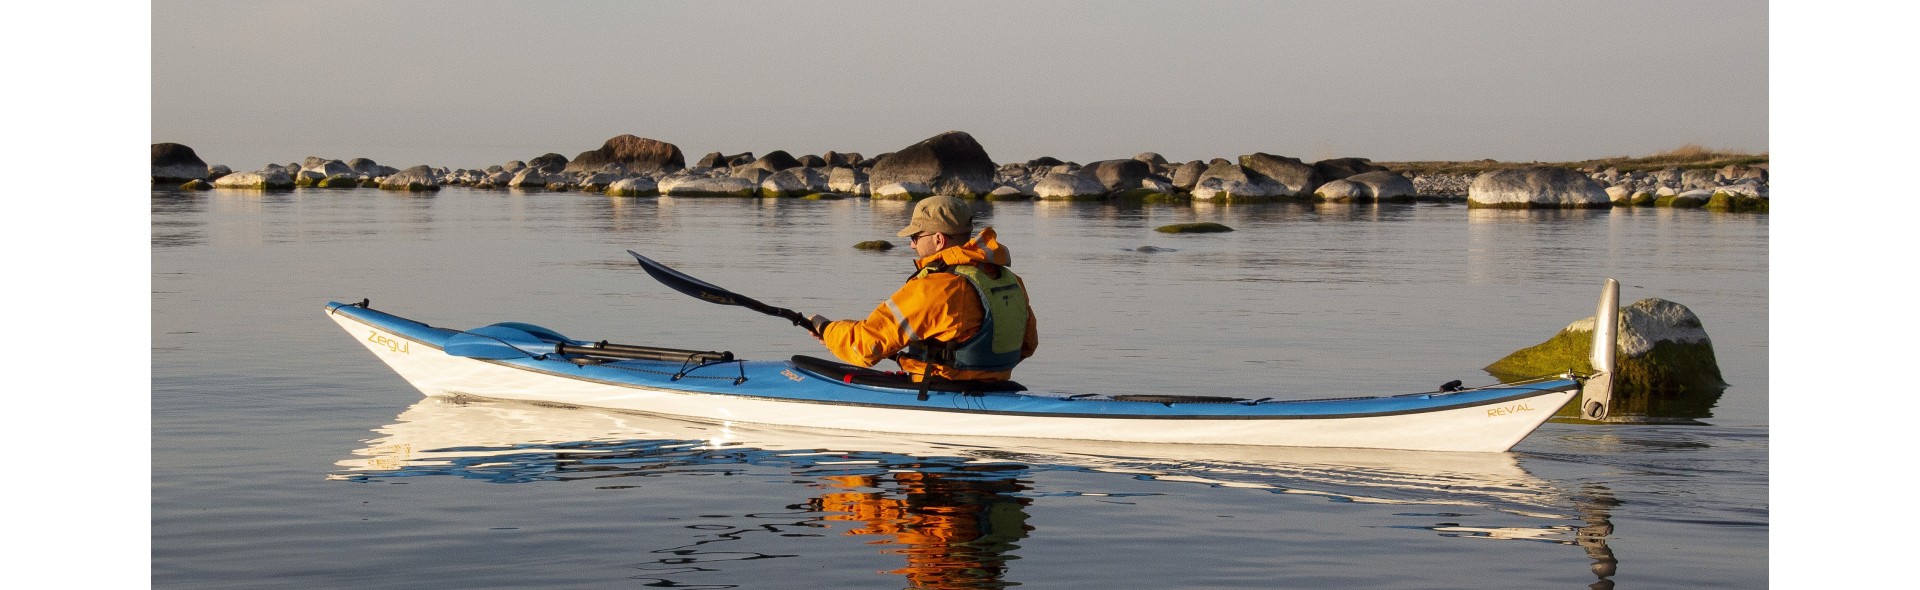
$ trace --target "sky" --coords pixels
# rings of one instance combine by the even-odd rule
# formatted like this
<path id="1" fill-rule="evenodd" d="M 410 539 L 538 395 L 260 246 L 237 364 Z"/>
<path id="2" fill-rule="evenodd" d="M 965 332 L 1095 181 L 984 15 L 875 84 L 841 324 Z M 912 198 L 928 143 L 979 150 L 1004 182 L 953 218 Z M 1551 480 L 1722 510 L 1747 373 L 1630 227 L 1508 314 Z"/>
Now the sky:
<path id="1" fill-rule="evenodd" d="M 1001 164 L 1047 156 L 1082 163 L 1155 152 L 1177 162 L 1264 152 L 1306 159 L 1567 161 L 1654 153 L 1687 145 L 1756 153 L 1769 151 L 1769 25 L 1767 4 L 1753 1 L 821 2 L 245 1 L 158 1 L 151 3 L 151 141 L 190 145 L 207 162 L 244 170 L 316 156 L 346 160 L 362 156 L 387 165 L 479 168 L 554 152 L 572 158 L 620 134 L 633 134 L 676 144 L 691 162 L 707 152 L 818 154 L 833 151 L 878 155 L 950 130 L 967 131 Z"/>

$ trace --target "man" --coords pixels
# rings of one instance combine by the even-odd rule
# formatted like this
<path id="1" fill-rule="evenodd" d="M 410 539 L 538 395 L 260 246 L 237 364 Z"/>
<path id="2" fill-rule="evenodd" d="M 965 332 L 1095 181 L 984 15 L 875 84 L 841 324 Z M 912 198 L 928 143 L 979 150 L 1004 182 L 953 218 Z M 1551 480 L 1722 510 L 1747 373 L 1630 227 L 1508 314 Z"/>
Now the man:
<path id="1" fill-rule="evenodd" d="M 1012 368 L 1037 349 L 1037 328 L 1023 281 L 1006 268 L 1012 261 L 1006 248 L 998 243 L 993 228 L 985 228 L 971 241 L 973 214 L 965 202 L 953 196 L 934 196 L 916 203 L 909 225 L 896 235 L 908 238 L 916 257 L 916 271 L 904 285 L 863 320 L 830 321 L 817 315 L 810 318 L 822 342 L 842 361 L 866 367 L 891 357 L 918 382 L 927 379 L 1001 381 L 1010 380 Z"/>

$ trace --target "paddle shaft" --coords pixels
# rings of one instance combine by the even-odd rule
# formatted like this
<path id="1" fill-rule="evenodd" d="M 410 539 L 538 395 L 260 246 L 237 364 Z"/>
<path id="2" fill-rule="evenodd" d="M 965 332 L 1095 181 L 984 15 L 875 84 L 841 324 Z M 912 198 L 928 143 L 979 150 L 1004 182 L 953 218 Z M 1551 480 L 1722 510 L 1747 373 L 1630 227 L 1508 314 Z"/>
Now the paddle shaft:
<path id="1" fill-rule="evenodd" d="M 648 274 L 657 280 L 675 290 L 696 298 L 718 304 L 740 306 L 768 315 L 780 317 L 806 329 L 816 337 L 820 335 L 807 317 L 797 311 L 768 305 L 690 276 L 645 257 L 629 249 L 628 254 L 634 256 Z"/>

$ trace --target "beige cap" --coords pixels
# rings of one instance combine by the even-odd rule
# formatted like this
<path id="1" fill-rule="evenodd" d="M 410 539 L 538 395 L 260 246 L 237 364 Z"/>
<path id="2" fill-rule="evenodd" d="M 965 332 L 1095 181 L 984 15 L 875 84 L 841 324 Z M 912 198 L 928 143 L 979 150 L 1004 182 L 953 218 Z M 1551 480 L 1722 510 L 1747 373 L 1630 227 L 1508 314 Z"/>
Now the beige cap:
<path id="1" fill-rule="evenodd" d="M 928 197 L 915 204 L 910 224 L 895 235 L 905 237 L 923 232 L 940 233 L 965 236 L 972 234 L 972 212 L 966 202 L 956 197 L 947 195 Z"/>

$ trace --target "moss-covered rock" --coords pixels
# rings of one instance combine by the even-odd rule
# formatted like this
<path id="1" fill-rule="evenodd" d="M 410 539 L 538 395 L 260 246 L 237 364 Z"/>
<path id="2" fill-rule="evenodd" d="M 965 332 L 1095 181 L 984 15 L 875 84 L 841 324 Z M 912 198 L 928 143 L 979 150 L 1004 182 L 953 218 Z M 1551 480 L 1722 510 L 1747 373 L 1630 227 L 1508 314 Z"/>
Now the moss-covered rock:
<path id="1" fill-rule="evenodd" d="M 1726 386 L 1710 341 L 1698 317 L 1681 304 L 1651 297 L 1636 302 L 1621 309 L 1611 414 L 1625 416 L 1703 417 Z M 1504 381 L 1568 372 L 1591 372 L 1590 351 L 1595 319 L 1590 317 L 1574 322 L 1543 343 L 1513 353 L 1485 367 L 1485 371 Z"/>
<path id="2" fill-rule="evenodd" d="M 831 192 L 815 192 L 804 195 L 801 199 L 810 200 L 838 200 L 848 198 L 848 196 L 843 194 Z"/>
<path id="3" fill-rule="evenodd" d="M 883 240 L 870 240 L 859 242 L 853 246 L 857 249 L 879 251 L 885 251 L 890 250 L 895 246 L 891 241 Z"/>
<path id="4" fill-rule="evenodd" d="M 1703 207 L 1709 210 L 1715 210 L 1735 212 L 1752 212 L 1763 213 L 1768 212 L 1768 203 L 1769 199 L 1741 194 L 1725 192 L 1715 192 Z"/>
<path id="5" fill-rule="evenodd" d="M 1158 227 L 1154 231 L 1165 233 L 1207 233 L 1230 232 L 1235 230 L 1227 226 L 1212 222 L 1197 222 L 1193 223 L 1174 224 Z"/>
<path id="6" fill-rule="evenodd" d="M 194 179 L 181 184 L 178 189 L 188 191 L 200 191 L 213 189 L 213 185 L 207 181 L 202 179 Z"/>

